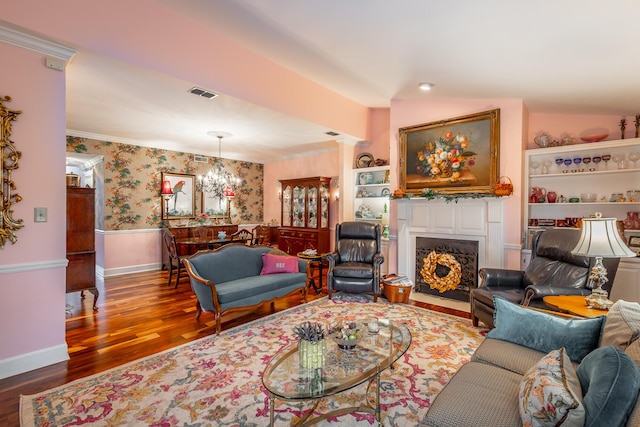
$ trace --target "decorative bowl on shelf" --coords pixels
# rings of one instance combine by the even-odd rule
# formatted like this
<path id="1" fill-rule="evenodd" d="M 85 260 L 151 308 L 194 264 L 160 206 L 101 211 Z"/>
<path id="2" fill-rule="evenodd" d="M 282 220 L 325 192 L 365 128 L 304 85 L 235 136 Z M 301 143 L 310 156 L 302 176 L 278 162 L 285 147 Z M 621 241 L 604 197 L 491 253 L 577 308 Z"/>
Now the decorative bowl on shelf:
<path id="1" fill-rule="evenodd" d="M 534 137 L 534 141 L 539 147 L 544 148 L 549 147 L 552 141 L 552 137 L 544 132 L 538 135 L 539 136 Z"/>
<path id="2" fill-rule="evenodd" d="M 604 140 L 607 136 L 608 138 L 608 134 L 597 134 L 599 135 L 595 135 L 583 136 L 582 135 L 581 140 L 587 142 L 598 142 Z"/>
<path id="3" fill-rule="evenodd" d="M 580 198 L 581 202 L 586 203 L 592 203 L 596 201 L 597 199 L 597 193 L 582 193 L 580 196 Z"/>

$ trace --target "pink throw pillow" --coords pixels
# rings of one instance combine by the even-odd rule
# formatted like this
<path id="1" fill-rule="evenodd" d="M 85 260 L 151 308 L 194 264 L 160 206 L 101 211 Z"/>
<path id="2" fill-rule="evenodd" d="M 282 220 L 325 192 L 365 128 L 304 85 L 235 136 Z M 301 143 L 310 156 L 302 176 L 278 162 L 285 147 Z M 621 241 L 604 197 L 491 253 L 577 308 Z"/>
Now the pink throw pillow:
<path id="1" fill-rule="evenodd" d="M 275 255 L 266 253 L 262 255 L 262 261 L 263 265 L 261 275 L 299 272 L 298 258 L 296 257 L 285 255 Z"/>

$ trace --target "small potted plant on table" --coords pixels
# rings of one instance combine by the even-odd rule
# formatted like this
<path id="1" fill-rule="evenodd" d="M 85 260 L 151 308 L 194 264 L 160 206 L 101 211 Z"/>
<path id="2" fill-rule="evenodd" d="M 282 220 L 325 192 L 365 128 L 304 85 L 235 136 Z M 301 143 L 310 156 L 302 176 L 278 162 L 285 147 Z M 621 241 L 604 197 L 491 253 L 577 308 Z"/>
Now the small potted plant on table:
<path id="1" fill-rule="evenodd" d="M 298 350 L 300 363 L 301 367 L 311 369 L 319 368 L 324 366 L 326 355 L 326 349 L 325 330 L 321 324 L 308 321 L 293 328 L 293 332 L 298 336 Z"/>

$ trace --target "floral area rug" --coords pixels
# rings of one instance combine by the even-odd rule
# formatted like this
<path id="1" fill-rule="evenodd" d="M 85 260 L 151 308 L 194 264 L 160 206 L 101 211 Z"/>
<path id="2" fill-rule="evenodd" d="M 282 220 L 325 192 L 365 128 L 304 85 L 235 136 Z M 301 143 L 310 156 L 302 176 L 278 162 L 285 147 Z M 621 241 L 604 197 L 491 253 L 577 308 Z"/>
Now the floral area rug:
<path id="1" fill-rule="evenodd" d="M 406 353 L 396 362 L 395 369 L 383 371 L 381 387 L 382 426 L 405 426 L 420 425 L 433 399 L 461 365 L 467 362 L 486 334 L 486 329 L 473 327 L 470 320 L 442 314 L 403 304 L 390 304 L 384 300 L 375 303 L 366 295 L 335 294 L 333 300 L 323 298 L 223 332 L 217 336 L 207 337 L 35 395 L 21 397 L 21 426 L 137 426 L 269 426 L 269 399 L 261 381 L 261 373 L 272 356 L 286 346 L 296 341 L 291 328 L 307 320 L 327 323 L 345 316 L 363 318 L 374 316 L 404 323 L 412 333 L 412 344 Z M 366 383 L 347 391 L 322 400 L 316 409 L 318 415 L 343 407 L 356 406 L 364 403 Z M 275 426 L 287 426 L 304 416 L 313 402 L 289 402 L 276 399 Z M 372 414 L 352 413 L 325 420 L 317 425 L 366 426 L 376 424 Z"/>

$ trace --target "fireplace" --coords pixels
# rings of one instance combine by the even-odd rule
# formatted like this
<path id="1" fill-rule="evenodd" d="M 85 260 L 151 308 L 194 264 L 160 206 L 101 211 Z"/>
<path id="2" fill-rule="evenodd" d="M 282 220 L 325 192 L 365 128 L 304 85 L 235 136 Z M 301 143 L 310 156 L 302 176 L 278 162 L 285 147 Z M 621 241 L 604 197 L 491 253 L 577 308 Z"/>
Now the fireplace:
<path id="1" fill-rule="evenodd" d="M 448 202 L 438 199 L 430 200 L 418 198 L 402 199 L 397 200 L 398 214 L 398 274 L 408 276 L 416 285 L 419 292 L 425 290 L 421 276 L 425 256 L 429 256 L 427 249 L 421 248 L 422 237 L 435 242 L 436 253 L 448 253 L 453 255 L 466 275 L 462 282 L 462 292 L 466 292 L 477 285 L 477 271 L 484 267 L 504 268 L 504 227 L 503 202 L 500 198 L 490 197 L 474 199 L 460 199 L 456 202 Z M 467 250 L 455 248 L 459 245 L 464 246 L 468 245 L 475 246 L 475 260 L 471 261 L 467 258 L 459 258 L 457 253 Z M 447 276 L 449 272 L 447 265 L 442 265 L 433 272 L 438 278 Z M 445 295 L 435 291 L 436 295 L 468 301 L 468 296 L 455 297 L 453 292 Z M 429 271 L 434 267 L 432 263 L 427 265 Z M 440 257 L 446 263 L 447 257 Z"/>
<path id="2" fill-rule="evenodd" d="M 437 239 L 426 237 L 416 237 L 415 291 L 468 302 L 470 290 L 477 287 L 478 263 L 478 241 L 472 240 L 450 239 Z"/>

